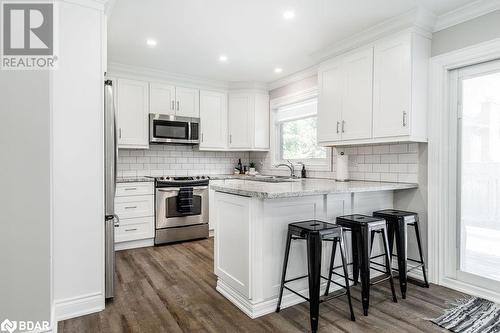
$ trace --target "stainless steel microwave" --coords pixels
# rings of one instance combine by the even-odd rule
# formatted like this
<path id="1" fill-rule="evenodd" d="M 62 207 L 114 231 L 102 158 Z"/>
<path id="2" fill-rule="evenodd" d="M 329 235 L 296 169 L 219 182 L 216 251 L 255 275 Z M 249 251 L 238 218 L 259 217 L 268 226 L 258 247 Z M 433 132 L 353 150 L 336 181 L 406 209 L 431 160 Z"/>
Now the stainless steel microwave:
<path id="1" fill-rule="evenodd" d="M 150 114 L 149 116 L 150 124 L 149 129 L 150 143 L 168 143 L 191 144 L 199 144 L 199 118 L 182 117 L 170 115 Z"/>

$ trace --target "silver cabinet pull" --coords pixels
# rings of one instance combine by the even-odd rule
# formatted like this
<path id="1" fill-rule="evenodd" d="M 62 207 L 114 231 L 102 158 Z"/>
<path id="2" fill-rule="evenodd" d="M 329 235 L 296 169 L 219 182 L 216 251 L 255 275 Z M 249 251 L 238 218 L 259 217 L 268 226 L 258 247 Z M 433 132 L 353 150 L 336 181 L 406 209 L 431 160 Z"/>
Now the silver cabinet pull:
<path id="1" fill-rule="evenodd" d="M 232 134 L 230 134 L 229 139 L 229 143 L 232 143 Z"/>
<path id="2" fill-rule="evenodd" d="M 405 111 L 403 111 L 403 117 L 402 121 L 403 127 L 406 127 L 407 125 L 407 118 L 406 120 L 407 116 L 407 112 Z"/>
<path id="3" fill-rule="evenodd" d="M 336 129 L 336 133 L 339 134 L 339 127 L 340 123 L 341 122 L 337 121 Z"/>
<path id="4" fill-rule="evenodd" d="M 133 228 L 131 229 L 125 229 L 126 232 L 132 231 L 136 231 L 137 229 L 138 228 Z"/>
<path id="5" fill-rule="evenodd" d="M 201 137 L 201 142 L 204 142 L 204 135 L 202 132 Z"/>
<path id="6" fill-rule="evenodd" d="M 123 208 L 127 209 L 135 209 L 138 207 L 136 206 L 127 206 Z"/>
<path id="7" fill-rule="evenodd" d="M 120 140 L 122 136 L 122 130 L 123 129 L 119 128 L 119 136 Z"/>
<path id="8" fill-rule="evenodd" d="M 179 111 L 179 105 L 180 105 L 179 101 L 177 101 L 177 111 Z"/>
<path id="9" fill-rule="evenodd" d="M 127 191 L 132 190 L 137 190 L 137 188 L 136 187 L 132 187 L 130 188 L 126 188 L 123 190 Z"/>
<path id="10" fill-rule="evenodd" d="M 171 102 L 171 110 L 175 110 L 175 102 L 173 99 Z"/>
<path id="11" fill-rule="evenodd" d="M 345 131 L 345 122 L 346 121 L 342 120 L 342 133 L 346 132 Z"/>

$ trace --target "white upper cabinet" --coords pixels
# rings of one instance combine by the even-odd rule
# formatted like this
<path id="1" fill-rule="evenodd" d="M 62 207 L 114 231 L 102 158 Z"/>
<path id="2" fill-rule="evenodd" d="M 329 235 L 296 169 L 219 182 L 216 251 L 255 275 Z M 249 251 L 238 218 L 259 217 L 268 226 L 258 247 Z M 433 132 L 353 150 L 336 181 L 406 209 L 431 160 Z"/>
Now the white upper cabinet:
<path id="1" fill-rule="evenodd" d="M 341 141 L 341 130 L 342 112 L 343 76 L 342 66 L 340 62 L 335 62 L 321 68 L 318 75 L 319 90 L 318 107 L 317 138 L 319 143 L 326 142 Z"/>
<path id="2" fill-rule="evenodd" d="M 229 93 L 229 114 L 228 118 L 229 126 L 229 148 L 240 149 L 251 149 L 252 144 L 251 131 L 253 114 L 253 110 L 255 106 L 254 96 L 249 94 L 241 93 Z"/>
<path id="3" fill-rule="evenodd" d="M 175 86 L 158 83 L 150 83 L 150 113 L 166 115 L 173 115 L 187 117 L 199 118 L 199 90 L 194 88 L 176 87 Z"/>
<path id="4" fill-rule="evenodd" d="M 228 113 L 229 141 L 229 148 L 235 150 L 269 150 L 269 96 L 267 93 L 255 92 L 233 92 L 229 93 Z"/>
<path id="5" fill-rule="evenodd" d="M 375 45 L 374 64 L 374 138 L 382 138 L 401 137 L 406 138 L 410 141 L 426 141 L 427 133 L 426 128 L 428 63 L 430 55 L 430 40 L 416 34 L 406 34 L 398 37 L 381 41 Z"/>
<path id="6" fill-rule="evenodd" d="M 197 89 L 180 87 L 176 87 L 175 91 L 176 99 L 176 115 L 178 116 L 200 118 L 199 90 Z"/>
<path id="7" fill-rule="evenodd" d="M 228 140 L 227 133 L 227 94 L 219 92 L 200 90 L 200 124 L 201 128 L 200 135 L 200 150 L 220 150 L 227 149 L 227 144 Z"/>
<path id="8" fill-rule="evenodd" d="M 373 70 L 373 48 L 354 52 L 346 56 L 340 57 L 321 66 L 319 73 L 319 98 L 318 121 L 318 140 L 319 144 L 338 142 L 345 140 L 368 139 L 372 137 L 372 92 Z"/>
<path id="9" fill-rule="evenodd" d="M 413 32 L 407 32 L 377 41 L 368 47 L 359 49 L 321 64 L 318 74 L 319 83 L 318 141 L 322 145 L 364 144 L 390 142 L 425 142 L 427 138 L 426 124 L 427 102 L 427 81 L 428 63 L 430 56 L 430 39 Z"/>
<path id="10" fill-rule="evenodd" d="M 118 148 L 149 148 L 148 131 L 148 118 L 149 104 L 148 83 L 141 81 L 118 79 L 117 86 L 115 91 L 116 95 L 118 138 Z"/>
<path id="11" fill-rule="evenodd" d="M 176 111 L 175 98 L 175 87 L 171 85 L 168 85 L 156 83 L 150 83 L 150 113 L 160 114 L 165 115 L 175 115 Z"/>
<path id="12" fill-rule="evenodd" d="M 365 139 L 371 138 L 372 134 L 372 96 L 373 74 L 373 48 L 354 53 L 346 57 L 343 62 L 344 78 L 344 82 L 342 110 L 342 121 L 341 128 L 342 140 Z"/>

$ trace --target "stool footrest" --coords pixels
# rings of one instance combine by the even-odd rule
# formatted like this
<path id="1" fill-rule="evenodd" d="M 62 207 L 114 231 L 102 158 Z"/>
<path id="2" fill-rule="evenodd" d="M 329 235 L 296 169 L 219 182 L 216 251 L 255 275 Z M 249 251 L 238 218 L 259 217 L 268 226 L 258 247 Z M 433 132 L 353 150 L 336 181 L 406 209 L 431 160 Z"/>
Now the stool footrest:
<path id="1" fill-rule="evenodd" d="M 343 291 L 336 293 L 332 295 L 333 294 L 330 294 L 326 296 L 321 296 L 320 299 L 320 303 L 326 302 L 331 300 L 334 299 L 347 295 L 347 292 Z"/>
<path id="2" fill-rule="evenodd" d="M 310 301 L 309 298 L 307 298 L 304 296 L 300 294 L 294 290 L 286 286 L 282 287 L 285 289 L 286 289 L 291 292 L 295 294 L 300 297 L 309 302 Z"/>
<path id="3" fill-rule="evenodd" d="M 388 280 L 392 278 L 390 277 L 392 276 L 388 275 L 380 279 L 376 280 L 374 278 L 374 281 L 370 282 L 370 285 L 375 285 Z"/>

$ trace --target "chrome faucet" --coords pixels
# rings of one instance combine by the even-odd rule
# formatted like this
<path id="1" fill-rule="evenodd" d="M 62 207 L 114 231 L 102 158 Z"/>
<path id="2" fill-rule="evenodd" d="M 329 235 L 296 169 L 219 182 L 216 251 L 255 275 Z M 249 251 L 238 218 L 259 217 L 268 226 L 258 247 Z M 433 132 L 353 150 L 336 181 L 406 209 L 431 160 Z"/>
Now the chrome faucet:
<path id="1" fill-rule="evenodd" d="M 294 178 L 294 172 L 295 172 L 293 163 L 289 160 L 287 160 L 288 165 L 283 163 L 274 165 L 275 168 L 282 167 L 286 167 L 290 169 L 290 177 Z"/>

